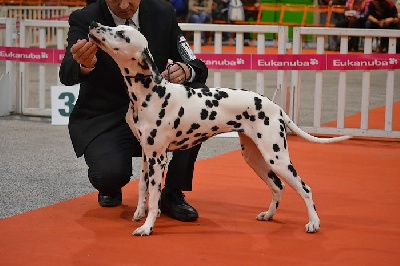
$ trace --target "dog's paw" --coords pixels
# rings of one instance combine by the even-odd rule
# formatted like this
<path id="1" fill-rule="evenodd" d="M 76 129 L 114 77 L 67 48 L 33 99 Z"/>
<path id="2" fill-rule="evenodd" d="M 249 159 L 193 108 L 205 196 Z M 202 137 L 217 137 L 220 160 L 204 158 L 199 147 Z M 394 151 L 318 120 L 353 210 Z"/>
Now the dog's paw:
<path id="1" fill-rule="evenodd" d="M 316 233 L 320 228 L 320 224 L 319 220 L 314 222 L 310 221 L 307 225 L 306 223 L 306 232 L 309 233 Z"/>
<path id="2" fill-rule="evenodd" d="M 274 215 L 270 212 L 269 211 L 265 212 L 262 212 L 257 215 L 256 219 L 260 221 L 265 221 L 272 220 L 273 216 Z"/>
<path id="3" fill-rule="evenodd" d="M 146 209 L 144 208 L 137 208 L 133 216 L 132 220 L 135 221 L 139 221 L 146 216 Z"/>
<path id="4" fill-rule="evenodd" d="M 148 227 L 143 225 L 143 226 L 140 227 L 135 230 L 132 234 L 132 235 L 137 236 L 148 236 L 152 234 L 153 229 L 152 227 Z"/>

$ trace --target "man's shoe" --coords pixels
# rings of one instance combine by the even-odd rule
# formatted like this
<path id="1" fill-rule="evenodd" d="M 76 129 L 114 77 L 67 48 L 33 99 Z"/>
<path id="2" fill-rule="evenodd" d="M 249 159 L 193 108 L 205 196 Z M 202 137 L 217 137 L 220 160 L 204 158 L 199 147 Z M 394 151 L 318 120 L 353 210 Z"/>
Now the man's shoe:
<path id="1" fill-rule="evenodd" d="M 122 193 L 120 190 L 117 194 L 111 195 L 107 195 L 103 193 L 99 192 L 98 197 L 98 203 L 103 207 L 115 207 L 121 205 L 122 201 Z"/>
<path id="2" fill-rule="evenodd" d="M 160 207 L 161 213 L 171 218 L 184 222 L 196 221 L 198 217 L 198 213 L 194 208 L 185 201 L 185 197 L 183 193 L 179 190 L 169 189 L 164 188 L 161 194 L 161 198 Z"/>

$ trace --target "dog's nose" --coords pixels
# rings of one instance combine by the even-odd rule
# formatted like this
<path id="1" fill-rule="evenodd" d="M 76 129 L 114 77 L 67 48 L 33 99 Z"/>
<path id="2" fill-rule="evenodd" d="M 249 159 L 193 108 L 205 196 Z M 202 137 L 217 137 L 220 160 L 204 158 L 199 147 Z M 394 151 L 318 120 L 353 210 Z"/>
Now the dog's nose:
<path id="1" fill-rule="evenodd" d="M 98 23 L 94 21 L 92 21 L 89 28 L 92 29 L 98 27 Z"/>

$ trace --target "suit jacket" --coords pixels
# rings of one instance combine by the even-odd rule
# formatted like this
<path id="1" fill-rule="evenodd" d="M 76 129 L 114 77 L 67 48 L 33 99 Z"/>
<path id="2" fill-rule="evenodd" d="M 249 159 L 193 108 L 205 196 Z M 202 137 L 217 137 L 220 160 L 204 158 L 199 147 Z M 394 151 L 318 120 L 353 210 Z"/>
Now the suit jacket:
<path id="1" fill-rule="evenodd" d="M 69 18 L 70 27 L 67 39 L 68 43 L 65 56 L 61 64 L 59 73 L 60 81 L 65 85 L 72 85 L 80 83 L 80 90 L 78 98 L 69 120 L 69 133 L 76 154 L 79 158 L 84 152 L 88 144 L 97 136 L 103 132 L 125 122 L 125 116 L 129 103 L 126 86 L 121 73 L 117 65 L 110 56 L 100 49 L 96 52 L 97 62 L 94 70 L 85 76 L 80 74 L 79 65 L 72 57 L 70 49 L 78 40 L 87 38 L 90 24 L 93 21 L 109 26 L 116 26 L 105 0 L 100 0 L 72 13 Z M 139 7 L 139 25 L 141 33 L 148 39 L 149 49 L 159 70 L 163 71 L 169 59 L 182 62 L 184 61 L 178 51 L 178 38 L 182 33 L 177 23 L 173 6 L 163 0 L 142 0 Z M 207 67 L 200 59 L 188 62 L 196 72 L 195 83 L 205 83 L 208 75 Z"/>

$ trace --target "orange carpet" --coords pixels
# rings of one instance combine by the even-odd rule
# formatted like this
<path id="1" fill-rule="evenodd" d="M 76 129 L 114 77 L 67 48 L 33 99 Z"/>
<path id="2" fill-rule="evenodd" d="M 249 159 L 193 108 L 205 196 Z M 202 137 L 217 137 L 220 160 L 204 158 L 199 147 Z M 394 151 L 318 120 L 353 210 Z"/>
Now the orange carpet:
<path id="1" fill-rule="evenodd" d="M 181 223 L 162 216 L 156 222 L 154 234 L 148 237 L 135 237 L 130 234 L 140 223 L 131 221 L 137 199 L 137 181 L 132 182 L 123 189 L 124 198 L 122 206 L 108 209 L 99 207 L 95 193 L 6 219 L 0 220 L 0 265 L 245 265 L 400 265 L 400 188 L 399 183 L 400 141 L 351 140 L 334 144 L 313 144 L 291 135 L 288 140 L 292 162 L 303 179 L 313 190 L 315 203 L 321 220 L 321 230 L 315 234 L 304 233 L 307 220 L 306 209 L 302 200 L 291 188 L 287 187 L 273 221 L 261 222 L 255 219 L 256 215 L 268 207 L 271 196 L 269 190 L 244 162 L 238 150 L 210 159 L 198 161 L 196 165 L 194 191 L 186 193 L 188 202 L 195 206 L 201 215 L 197 222 Z M 400 130 L 400 121 L 396 120 L 394 127 Z"/>

